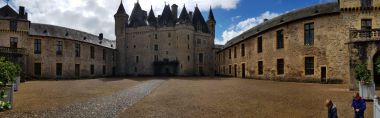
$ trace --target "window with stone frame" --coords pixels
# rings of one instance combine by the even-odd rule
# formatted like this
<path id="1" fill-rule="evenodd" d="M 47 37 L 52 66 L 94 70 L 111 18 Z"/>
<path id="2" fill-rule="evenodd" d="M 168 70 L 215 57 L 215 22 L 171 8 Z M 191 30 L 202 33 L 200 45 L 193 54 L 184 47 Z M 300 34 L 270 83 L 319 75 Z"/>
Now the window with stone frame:
<path id="1" fill-rule="evenodd" d="M 154 61 L 158 62 L 157 61 L 159 60 L 158 55 L 154 55 Z"/>
<path id="2" fill-rule="evenodd" d="M 232 74 L 232 65 L 229 65 L 229 74 Z"/>
<path id="3" fill-rule="evenodd" d="M 235 45 L 234 50 L 234 58 L 237 58 L 237 47 Z"/>
<path id="4" fill-rule="evenodd" d="M 199 63 L 201 63 L 201 65 L 204 61 L 204 57 L 203 53 L 199 53 L 199 57 L 198 55 L 199 59 Z"/>
<path id="5" fill-rule="evenodd" d="M 263 61 L 259 61 L 258 64 L 258 73 L 259 75 L 263 75 L 264 71 L 264 68 Z"/>
<path id="6" fill-rule="evenodd" d="M 306 57 L 305 60 L 305 75 L 314 75 L 314 57 Z"/>
<path id="7" fill-rule="evenodd" d="M 373 5 L 373 0 L 361 0 L 361 7 L 365 7 L 366 8 L 374 6 Z"/>
<path id="8" fill-rule="evenodd" d="M 230 47 L 229 52 L 229 59 L 231 59 L 232 55 L 232 49 Z"/>
<path id="9" fill-rule="evenodd" d="M 258 44 L 257 49 L 258 53 L 262 53 L 263 51 L 263 45 L 262 36 L 260 36 L 259 38 L 258 36 L 257 42 L 257 46 Z"/>
<path id="10" fill-rule="evenodd" d="M 107 58 L 106 54 L 107 56 L 107 50 L 105 49 L 103 49 L 103 60 L 106 61 L 106 56 Z"/>
<path id="11" fill-rule="evenodd" d="M 241 56 L 244 57 L 245 55 L 245 44 L 241 44 Z"/>
<path id="12" fill-rule="evenodd" d="M 57 55 L 62 55 L 63 53 L 63 41 L 57 41 L 56 54 Z"/>
<path id="13" fill-rule="evenodd" d="M 283 30 L 279 30 L 275 33 L 277 34 L 277 38 L 276 45 L 277 49 L 280 49 L 284 48 L 284 35 Z"/>
<path id="14" fill-rule="evenodd" d="M 284 59 L 277 59 L 277 75 L 283 75 L 284 73 L 284 62 L 285 64 Z"/>
<path id="15" fill-rule="evenodd" d="M 361 22 L 361 29 L 364 30 L 371 30 L 372 28 L 372 19 L 362 19 Z"/>
<path id="16" fill-rule="evenodd" d="M 136 56 L 135 59 L 136 63 L 139 63 L 139 56 Z"/>
<path id="17" fill-rule="evenodd" d="M 15 20 L 10 20 L 10 30 L 13 31 L 17 31 L 17 21 Z"/>
<path id="18" fill-rule="evenodd" d="M 95 49 L 92 45 L 90 48 L 90 55 L 91 59 L 94 59 L 95 57 Z"/>
<path id="19" fill-rule="evenodd" d="M 304 25 L 304 45 L 310 46 L 314 44 L 314 23 L 308 23 Z"/>
<path id="20" fill-rule="evenodd" d="M 80 57 L 81 55 L 81 45 L 78 43 L 76 43 L 75 46 L 75 57 Z"/>
<path id="21" fill-rule="evenodd" d="M 41 39 L 35 39 L 34 42 L 34 53 L 37 54 L 41 54 Z"/>
<path id="22" fill-rule="evenodd" d="M 157 51 L 159 50 L 159 48 L 157 44 L 155 45 L 154 46 L 154 50 Z"/>
<path id="23" fill-rule="evenodd" d="M 103 75 L 106 75 L 106 66 L 104 64 L 102 68 Z"/>
<path id="24" fill-rule="evenodd" d="M 14 37 L 10 37 L 10 48 L 17 48 L 18 46 L 18 38 Z"/>

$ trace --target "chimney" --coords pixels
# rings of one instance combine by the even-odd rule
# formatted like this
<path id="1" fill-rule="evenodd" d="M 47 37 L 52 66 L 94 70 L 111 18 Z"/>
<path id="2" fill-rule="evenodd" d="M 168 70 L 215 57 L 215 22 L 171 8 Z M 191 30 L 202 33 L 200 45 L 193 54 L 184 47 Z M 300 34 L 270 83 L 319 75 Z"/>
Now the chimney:
<path id="1" fill-rule="evenodd" d="M 99 40 L 103 40 L 103 33 L 100 33 L 99 36 Z"/>
<path id="2" fill-rule="evenodd" d="M 27 19 L 27 14 L 25 12 L 25 7 L 21 6 L 19 8 L 19 18 L 26 19 Z"/>
<path id="3" fill-rule="evenodd" d="M 175 4 L 174 4 L 170 7 L 172 7 L 172 14 L 174 19 L 177 20 L 178 16 L 178 6 Z"/>

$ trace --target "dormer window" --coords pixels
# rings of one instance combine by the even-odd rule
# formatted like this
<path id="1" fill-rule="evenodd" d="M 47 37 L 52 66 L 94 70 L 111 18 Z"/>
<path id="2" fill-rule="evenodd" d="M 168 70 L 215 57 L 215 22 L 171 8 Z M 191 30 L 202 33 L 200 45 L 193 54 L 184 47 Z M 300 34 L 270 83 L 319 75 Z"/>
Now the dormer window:
<path id="1" fill-rule="evenodd" d="M 365 8 L 372 7 L 373 0 L 361 0 L 361 6 Z"/>
<path id="2" fill-rule="evenodd" d="M 43 33 L 46 34 L 47 32 L 47 30 L 44 30 Z"/>
<path id="3" fill-rule="evenodd" d="M 69 34 L 70 33 L 66 32 L 65 36 L 69 36 Z"/>
<path id="4" fill-rule="evenodd" d="M 83 40 L 86 40 L 87 38 L 88 37 L 84 37 Z"/>

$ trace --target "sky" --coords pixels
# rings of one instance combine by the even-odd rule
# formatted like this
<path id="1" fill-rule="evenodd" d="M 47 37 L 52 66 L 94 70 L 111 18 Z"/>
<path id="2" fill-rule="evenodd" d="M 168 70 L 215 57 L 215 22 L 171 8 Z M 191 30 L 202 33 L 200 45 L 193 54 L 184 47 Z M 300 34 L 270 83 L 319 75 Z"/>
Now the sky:
<path id="1" fill-rule="evenodd" d="M 189 11 L 193 11 L 195 6 L 198 5 L 206 20 L 207 19 L 210 6 L 212 7 L 217 24 L 216 25 L 216 31 L 215 44 L 223 44 L 247 30 L 263 22 L 264 19 L 270 19 L 293 10 L 327 2 L 332 2 L 337 0 L 139 0 L 139 2 L 144 10 L 149 11 L 152 5 L 155 15 L 160 15 L 165 4 L 177 4 L 179 7 L 178 11 L 181 11 L 184 4 Z M 66 27 L 83 31 L 94 34 L 104 33 L 105 38 L 112 40 L 115 40 L 114 27 L 114 20 L 113 16 L 116 12 L 121 0 L 10 0 L 8 4 L 16 10 L 18 10 L 18 6 L 25 6 L 29 16 L 29 20 L 33 23 L 39 23 L 55 25 Z M 132 11 L 134 4 L 137 0 L 122 0 L 128 15 L 130 15 Z M 0 1 L 0 6 L 3 6 L 7 4 L 7 0 Z"/>

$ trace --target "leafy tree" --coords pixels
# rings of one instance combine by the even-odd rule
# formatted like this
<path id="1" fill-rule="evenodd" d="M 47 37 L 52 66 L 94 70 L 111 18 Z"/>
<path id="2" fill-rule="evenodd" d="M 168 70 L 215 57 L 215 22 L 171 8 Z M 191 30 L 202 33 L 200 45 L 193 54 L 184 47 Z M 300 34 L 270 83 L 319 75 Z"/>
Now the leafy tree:
<path id="1" fill-rule="evenodd" d="M 358 64 L 357 66 L 356 64 L 355 70 L 356 76 L 356 80 L 357 80 L 365 84 L 371 84 L 372 81 L 370 77 L 371 75 L 370 71 L 367 69 L 367 65 L 365 64 Z"/>
<path id="2" fill-rule="evenodd" d="M 5 93 L 7 83 L 12 83 L 15 79 L 20 73 L 21 70 L 19 65 L 13 63 L 8 61 L 3 57 L 0 57 L 0 112 L 1 111 L 9 109 L 12 107 L 10 103 L 5 101 L 1 101 L 2 100 L 7 97 L 6 91 Z"/>

